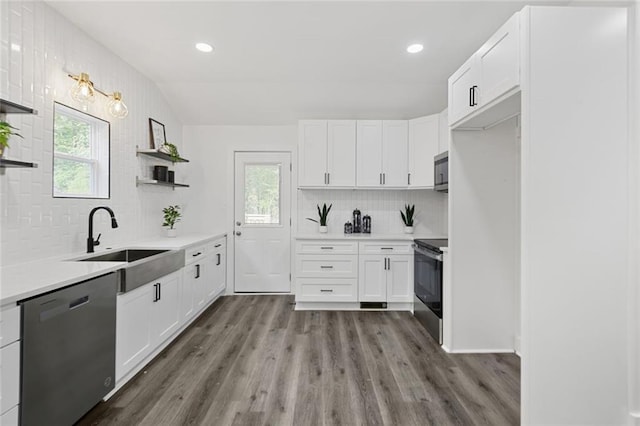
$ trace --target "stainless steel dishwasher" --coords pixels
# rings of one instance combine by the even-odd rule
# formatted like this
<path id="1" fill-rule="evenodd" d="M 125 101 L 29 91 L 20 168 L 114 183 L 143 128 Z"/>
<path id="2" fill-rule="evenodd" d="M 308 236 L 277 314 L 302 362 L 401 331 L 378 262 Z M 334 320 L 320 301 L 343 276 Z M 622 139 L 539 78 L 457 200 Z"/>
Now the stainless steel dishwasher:
<path id="1" fill-rule="evenodd" d="M 102 399 L 114 387 L 115 371 L 116 311 L 116 299 L 117 281 L 115 273 L 110 273 L 25 301 L 22 305 L 22 352 L 21 425 L 72 425 Z"/>

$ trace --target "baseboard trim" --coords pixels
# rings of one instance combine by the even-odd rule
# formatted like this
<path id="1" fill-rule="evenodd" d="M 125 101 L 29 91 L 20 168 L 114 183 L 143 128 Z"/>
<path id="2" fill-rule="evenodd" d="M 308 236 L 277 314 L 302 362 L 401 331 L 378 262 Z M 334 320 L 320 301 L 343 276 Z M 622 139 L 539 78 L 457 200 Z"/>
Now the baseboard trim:
<path id="1" fill-rule="evenodd" d="M 475 354 L 488 353 L 515 353 L 513 348 L 497 348 L 493 349 L 456 349 L 452 350 L 448 349 L 447 352 L 455 354 L 472 354 L 477 353 Z"/>
<path id="2" fill-rule="evenodd" d="M 387 311 L 411 311 L 413 308 L 413 303 L 403 302 L 387 302 L 387 309 L 360 309 L 360 302 L 303 302 L 297 301 L 295 307 L 295 311 L 320 310 L 351 311 L 378 311 L 382 312 Z"/>

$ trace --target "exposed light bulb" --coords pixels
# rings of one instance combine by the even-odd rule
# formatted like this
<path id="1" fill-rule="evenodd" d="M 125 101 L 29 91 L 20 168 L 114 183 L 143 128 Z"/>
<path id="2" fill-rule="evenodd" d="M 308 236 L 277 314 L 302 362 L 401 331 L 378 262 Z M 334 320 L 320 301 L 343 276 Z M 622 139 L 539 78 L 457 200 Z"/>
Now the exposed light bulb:
<path id="1" fill-rule="evenodd" d="M 122 96 L 120 92 L 114 92 L 110 97 L 108 105 L 108 110 L 109 114 L 116 118 L 125 118 L 128 114 L 128 109 L 122 100 Z"/>
<path id="2" fill-rule="evenodd" d="M 77 83 L 71 89 L 71 97 L 75 100 L 83 104 L 91 103 L 95 101 L 95 93 L 93 85 L 89 78 L 89 75 L 85 73 L 81 73 L 79 77 L 77 77 Z"/>
<path id="3" fill-rule="evenodd" d="M 213 47 L 207 43 L 201 42 L 196 44 L 195 46 L 197 50 L 198 50 L 205 53 L 209 53 L 213 51 Z"/>

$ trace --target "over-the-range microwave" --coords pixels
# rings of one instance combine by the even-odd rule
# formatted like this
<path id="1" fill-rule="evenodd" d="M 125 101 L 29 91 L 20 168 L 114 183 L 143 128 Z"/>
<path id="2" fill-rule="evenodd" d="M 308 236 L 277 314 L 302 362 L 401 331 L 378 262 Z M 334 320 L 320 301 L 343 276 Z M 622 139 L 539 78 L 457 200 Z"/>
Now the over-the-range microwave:
<path id="1" fill-rule="evenodd" d="M 442 192 L 448 192 L 448 151 L 434 156 L 434 190 Z"/>

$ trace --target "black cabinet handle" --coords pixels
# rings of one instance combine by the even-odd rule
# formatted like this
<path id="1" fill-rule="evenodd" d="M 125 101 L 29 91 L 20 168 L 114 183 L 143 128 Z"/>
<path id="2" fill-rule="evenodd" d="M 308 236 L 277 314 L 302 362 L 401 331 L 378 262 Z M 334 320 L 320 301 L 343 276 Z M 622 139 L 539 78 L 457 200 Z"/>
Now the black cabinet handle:
<path id="1" fill-rule="evenodd" d="M 476 106 L 478 105 L 476 101 L 476 91 L 478 87 L 479 86 L 476 85 L 472 86 L 472 105 L 470 106 Z"/>
<path id="2" fill-rule="evenodd" d="M 411 183 L 411 178 L 410 180 L 411 176 L 411 175 L 412 174 L 408 173 L 408 185 L 412 184 Z"/>
<path id="3" fill-rule="evenodd" d="M 156 301 L 160 300 L 159 293 L 159 283 L 155 283 L 157 284 L 154 284 L 154 289 L 155 295 L 154 293 L 154 298 L 153 302 L 158 302 Z"/>
<path id="4" fill-rule="evenodd" d="M 327 173 L 327 184 L 330 184 L 330 173 Z"/>
<path id="5" fill-rule="evenodd" d="M 198 279 L 200 276 L 200 266 L 198 263 L 196 266 L 196 274 L 195 278 Z"/>
<path id="6" fill-rule="evenodd" d="M 158 285 L 158 300 L 162 299 L 161 298 L 161 283 L 156 284 Z"/>
<path id="7" fill-rule="evenodd" d="M 217 265 L 218 267 L 221 263 L 221 254 L 219 253 L 217 253 Z"/>
<path id="8" fill-rule="evenodd" d="M 471 107 L 475 106 L 473 104 L 473 87 L 470 87 L 469 90 L 469 106 Z"/>
<path id="9" fill-rule="evenodd" d="M 220 242 L 218 245 L 217 243 L 214 247 L 216 248 L 221 247 L 222 244 Z"/>
<path id="10" fill-rule="evenodd" d="M 323 293 L 329 293 L 333 292 L 333 289 L 320 289 L 320 292 Z"/>
<path id="11" fill-rule="evenodd" d="M 196 257 L 202 254 L 202 252 L 199 252 L 191 255 L 194 257 Z"/>

